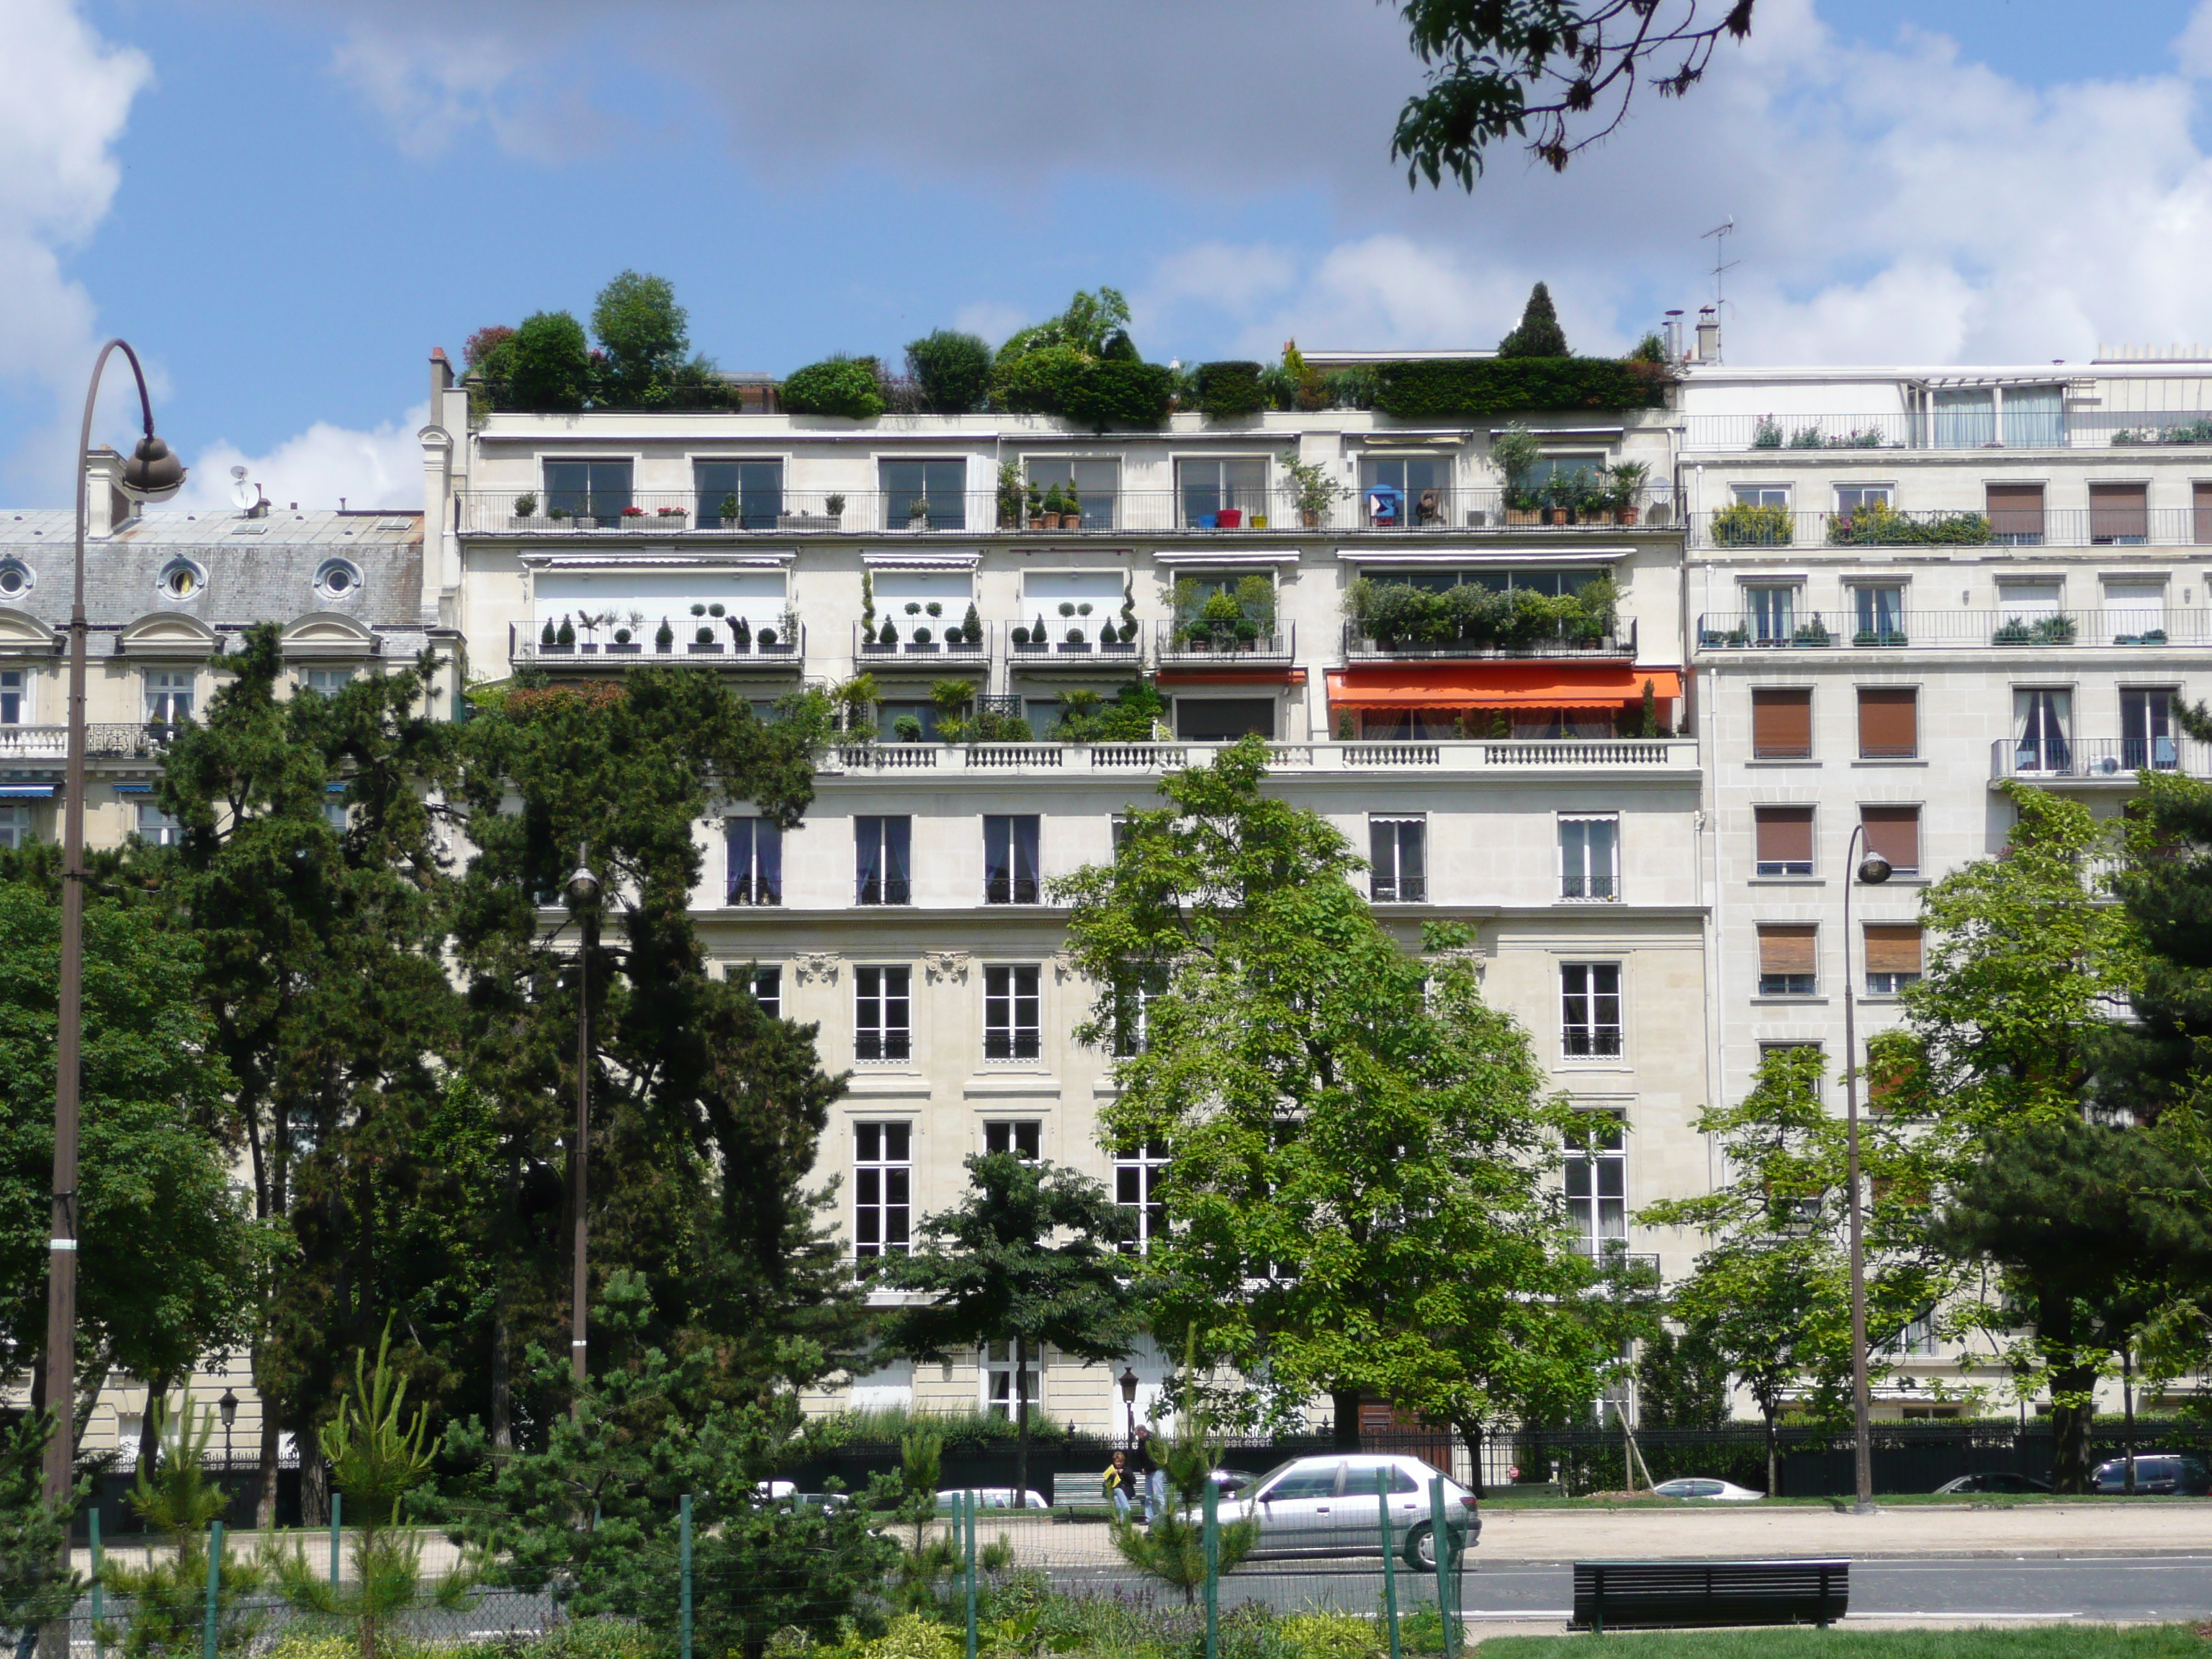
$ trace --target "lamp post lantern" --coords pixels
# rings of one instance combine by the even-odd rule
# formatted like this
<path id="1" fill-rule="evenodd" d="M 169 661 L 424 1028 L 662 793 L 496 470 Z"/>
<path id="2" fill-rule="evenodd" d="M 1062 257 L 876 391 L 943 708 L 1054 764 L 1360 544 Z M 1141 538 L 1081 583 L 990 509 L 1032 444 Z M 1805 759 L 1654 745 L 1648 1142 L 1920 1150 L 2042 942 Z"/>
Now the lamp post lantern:
<path id="1" fill-rule="evenodd" d="M 232 1433 L 238 1412 L 240 1402 L 234 1390 L 228 1386 L 217 1403 L 219 1414 L 224 1429 L 224 1468 L 227 1476 L 232 1466 Z"/>
<path id="2" fill-rule="evenodd" d="M 1863 859 L 1853 863 L 1863 840 L 1863 825 L 1854 826 L 1846 854 L 1847 876 L 1844 884 L 1844 948 L 1845 973 L 1843 988 L 1845 1047 L 1844 1063 L 1847 1112 L 1847 1189 L 1854 1426 L 1855 1514 L 1874 1513 L 1870 1454 L 1870 1400 L 1868 1371 L 1863 1215 L 1855 1013 L 1857 988 L 1851 969 L 1851 893 L 1856 884 L 1881 884 L 1890 878 L 1893 867 L 1882 855 L 1869 849 Z"/>
<path id="3" fill-rule="evenodd" d="M 578 866 L 567 883 L 567 896 L 582 921 L 582 942 L 577 962 L 578 1037 L 575 1081 L 576 1113 L 570 1162 L 573 1230 L 571 1370 L 574 1395 L 572 1410 L 580 1418 L 587 1373 L 586 1315 L 587 1301 L 587 1190 L 589 1081 L 592 1043 L 588 973 L 589 959 L 598 945 L 601 884 L 588 865 L 588 844 L 580 846 Z"/>
<path id="4" fill-rule="evenodd" d="M 141 404 L 143 434 L 123 467 L 120 485 L 125 494 L 145 501 L 167 499 L 183 486 L 187 469 L 156 434 L 143 368 L 131 345 L 117 337 L 102 345 L 88 385 L 75 461 L 75 560 L 71 610 L 64 818 L 63 904 L 58 993 L 55 1125 L 50 1237 L 48 1315 L 44 1372 L 46 1406 L 52 1423 L 41 1473 L 44 1499 L 58 1508 L 67 1504 L 73 1487 L 75 1356 L 76 1324 L 77 1204 L 82 996 L 83 842 L 87 734 L 85 713 L 88 620 L 85 609 L 85 555 L 88 489 L 87 469 L 98 388 L 109 357 L 119 349 L 131 364 Z M 62 1559 L 66 1571 L 69 1546 L 64 1538 Z"/>
<path id="5" fill-rule="evenodd" d="M 1132 1366 L 1126 1364 L 1124 1371 L 1117 1380 L 1127 1417 L 1128 1437 L 1133 1445 L 1135 1438 L 1134 1405 L 1139 1381 Z"/>

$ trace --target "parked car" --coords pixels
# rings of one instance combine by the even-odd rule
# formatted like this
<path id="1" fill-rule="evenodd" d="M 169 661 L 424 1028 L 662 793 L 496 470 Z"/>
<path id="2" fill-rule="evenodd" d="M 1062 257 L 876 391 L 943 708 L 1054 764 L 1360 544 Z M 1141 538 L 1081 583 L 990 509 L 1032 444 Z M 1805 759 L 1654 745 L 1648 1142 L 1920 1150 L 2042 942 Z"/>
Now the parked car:
<path id="1" fill-rule="evenodd" d="M 2138 1494 L 2212 1495 L 2212 1473 L 2200 1459 L 2186 1455 L 2153 1453 L 2136 1455 L 2134 1488 Z M 2092 1490 L 2100 1494 L 2124 1493 L 2127 1491 L 2126 1459 L 2116 1459 L 2100 1464 L 2092 1474 Z"/>
<path id="2" fill-rule="evenodd" d="M 1250 1486 L 1256 1478 L 1251 1472 L 1225 1468 L 1218 1468 L 1212 1472 L 1212 1478 L 1221 1496 L 1224 1498 L 1241 1492 Z"/>
<path id="3" fill-rule="evenodd" d="M 2048 1493 L 2053 1490 L 2050 1483 L 2017 1474 L 1993 1473 L 1960 1476 L 1936 1488 L 1934 1495 L 1948 1495 L 1995 1493 L 2018 1494 Z"/>
<path id="4" fill-rule="evenodd" d="M 1221 1522 L 1257 1519 L 1261 1530 L 1255 1554 L 1320 1553 L 1337 1554 L 1381 1553 L 1378 1475 L 1389 1480 L 1389 1512 L 1407 1563 L 1417 1571 L 1433 1571 L 1437 1559 L 1430 1491 L 1431 1480 L 1443 1478 L 1450 1559 L 1479 1541 L 1481 1522 L 1475 1495 L 1415 1456 L 1376 1455 L 1328 1455 L 1292 1459 L 1264 1474 L 1217 1508 Z"/>
<path id="5" fill-rule="evenodd" d="M 1652 1489 L 1654 1495 L 1666 1498 L 1736 1502 L 1763 1500 L 1764 1492 L 1747 1489 L 1721 1480 L 1700 1477 L 1677 1479 L 1657 1484 Z"/>
<path id="6" fill-rule="evenodd" d="M 981 1488 L 977 1489 L 957 1489 L 968 1492 L 975 1500 L 978 1508 L 983 1510 L 1009 1510 L 1017 1507 L 1013 1488 Z M 1025 1500 L 1019 1507 L 1044 1510 L 1050 1507 L 1044 1495 L 1032 1489 L 1026 1492 Z M 936 1498 L 936 1510 L 939 1514 L 951 1514 L 955 1490 L 939 1490 Z"/>

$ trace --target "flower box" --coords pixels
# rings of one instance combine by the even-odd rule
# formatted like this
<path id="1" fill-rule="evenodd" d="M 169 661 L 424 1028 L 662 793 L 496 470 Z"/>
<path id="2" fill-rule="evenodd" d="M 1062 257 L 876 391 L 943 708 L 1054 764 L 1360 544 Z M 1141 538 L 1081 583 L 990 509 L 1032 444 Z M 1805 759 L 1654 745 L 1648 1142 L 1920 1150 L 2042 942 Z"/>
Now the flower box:
<path id="1" fill-rule="evenodd" d="M 1066 654 L 1089 653 L 1093 647 L 1087 641 L 1079 642 L 1063 641 L 1059 645 L 1059 650 Z"/>
<path id="2" fill-rule="evenodd" d="M 686 649 L 689 653 L 696 654 L 722 654 L 726 648 L 721 643 L 703 643 L 691 642 L 687 645 Z"/>
<path id="3" fill-rule="evenodd" d="M 903 647 L 908 653 L 935 653 L 941 648 L 936 642 L 920 642 L 908 641 Z"/>
<path id="4" fill-rule="evenodd" d="M 605 648 L 609 654 L 635 654 L 641 653 L 643 647 L 641 643 L 634 641 L 627 643 L 609 643 Z"/>
<path id="5" fill-rule="evenodd" d="M 772 642 L 757 642 L 755 648 L 760 655 L 790 655 L 795 652 L 795 643 L 778 641 Z"/>
<path id="6" fill-rule="evenodd" d="M 776 528 L 780 531 L 835 531 L 840 527 L 842 514 L 779 514 L 776 517 Z"/>
<path id="7" fill-rule="evenodd" d="M 540 531 L 553 528 L 556 523 L 566 524 L 566 520 L 556 521 L 545 515 L 511 515 L 507 520 L 507 528 L 518 531 Z"/>

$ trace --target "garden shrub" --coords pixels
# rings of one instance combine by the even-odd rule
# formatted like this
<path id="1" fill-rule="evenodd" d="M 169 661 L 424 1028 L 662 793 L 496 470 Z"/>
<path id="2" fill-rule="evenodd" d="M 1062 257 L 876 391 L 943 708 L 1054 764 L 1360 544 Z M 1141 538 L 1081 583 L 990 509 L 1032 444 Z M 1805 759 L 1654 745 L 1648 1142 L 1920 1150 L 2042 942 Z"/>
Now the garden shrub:
<path id="1" fill-rule="evenodd" d="M 1662 407 L 1668 378 L 1664 366 L 1606 358 L 1518 357 L 1431 362 L 1394 362 L 1376 365 L 1373 407 L 1400 419 L 1488 417 L 1531 410 Z"/>
<path id="2" fill-rule="evenodd" d="M 1880 545 L 1984 544 L 1991 541 L 1990 522 L 1984 514 L 1969 511 L 1942 514 L 1926 519 L 1915 519 L 1885 504 L 1877 501 L 1830 517 L 1826 538 L 1832 545 Z"/>
<path id="3" fill-rule="evenodd" d="M 872 360 L 837 356 L 798 369 L 781 384 L 781 405 L 786 413 L 836 416 L 862 419 L 880 416 L 887 406 L 878 383 L 876 366 Z"/>
<path id="4" fill-rule="evenodd" d="M 1738 502 L 1713 513 L 1710 528 L 1715 543 L 1723 545 L 1788 545 L 1794 538 L 1794 516 L 1788 507 Z"/>
<path id="5" fill-rule="evenodd" d="M 907 344 L 906 359 L 908 374 L 917 384 L 930 410 L 941 414 L 963 414 L 981 409 L 989 392 L 993 354 L 988 343 L 974 334 L 940 329 Z"/>
<path id="6" fill-rule="evenodd" d="M 1255 362 L 1227 361 L 1202 363 L 1193 372 L 1198 410 L 1210 419 L 1217 420 L 1240 417 L 1259 412 L 1267 403 L 1261 384 L 1262 366 Z"/>

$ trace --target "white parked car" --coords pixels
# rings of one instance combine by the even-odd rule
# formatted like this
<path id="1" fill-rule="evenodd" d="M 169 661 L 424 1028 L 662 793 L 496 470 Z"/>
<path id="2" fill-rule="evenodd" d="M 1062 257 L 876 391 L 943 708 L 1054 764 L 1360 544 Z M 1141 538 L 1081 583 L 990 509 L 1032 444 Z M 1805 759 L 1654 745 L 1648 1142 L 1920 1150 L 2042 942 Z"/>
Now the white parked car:
<path id="1" fill-rule="evenodd" d="M 1654 1496 L 1670 1498 L 1738 1502 L 1763 1500 L 1765 1493 L 1749 1490 L 1720 1480 L 1699 1477 L 1678 1479 L 1658 1484 L 1652 1488 Z"/>
<path id="2" fill-rule="evenodd" d="M 1410 1567 L 1432 1571 L 1436 1560 L 1430 1481 L 1441 1477 L 1451 1558 L 1478 1541 L 1482 1523 L 1474 1494 L 1418 1458 L 1408 1455 L 1346 1454 L 1297 1458 L 1279 1465 L 1218 1505 L 1221 1522 L 1256 1518 L 1261 1525 L 1257 1553 L 1381 1553 L 1382 1541 L 1378 1475 L 1389 1483 L 1387 1499 L 1394 1534 Z"/>
<path id="3" fill-rule="evenodd" d="M 1017 1507 L 1013 1488 L 982 1488 L 979 1489 L 957 1489 L 972 1498 L 980 1510 L 1008 1510 Z M 953 1506 L 954 1489 L 939 1491 L 935 1506 L 939 1514 L 951 1514 Z M 1021 1507 L 1041 1510 L 1049 1509 L 1049 1505 L 1043 1494 L 1030 1489 Z"/>

